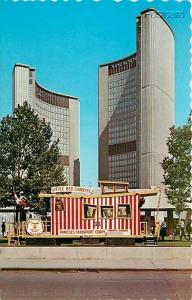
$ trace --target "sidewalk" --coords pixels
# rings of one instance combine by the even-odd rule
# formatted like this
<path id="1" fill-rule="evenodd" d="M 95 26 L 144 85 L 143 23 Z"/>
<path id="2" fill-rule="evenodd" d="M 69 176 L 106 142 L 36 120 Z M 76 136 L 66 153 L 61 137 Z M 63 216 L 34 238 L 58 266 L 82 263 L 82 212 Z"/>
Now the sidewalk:
<path id="1" fill-rule="evenodd" d="M 165 248 L 161 247 L 127 247 L 101 247 L 103 248 L 91 247 L 30 247 L 21 248 L 19 247 L 0 247 L 0 269 L 3 270 L 15 269 L 48 270 L 93 270 L 143 270 L 188 270 L 192 269 L 191 260 L 191 248 L 173 248 L 169 247 Z"/>
<path id="2" fill-rule="evenodd" d="M 22 270 L 75 270 L 119 270 L 188 270 L 192 269 L 191 265 L 190 260 L 180 259 L 162 260 L 143 260 L 145 259 L 137 260 L 135 259 L 125 260 L 75 260 L 47 259 L 0 259 L 0 270 L 9 270 L 13 269 Z"/>

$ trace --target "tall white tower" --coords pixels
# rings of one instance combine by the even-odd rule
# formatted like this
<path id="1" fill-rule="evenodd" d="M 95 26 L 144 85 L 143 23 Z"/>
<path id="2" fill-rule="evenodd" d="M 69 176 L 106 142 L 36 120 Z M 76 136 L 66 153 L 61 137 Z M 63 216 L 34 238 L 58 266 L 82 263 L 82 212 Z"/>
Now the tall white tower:
<path id="1" fill-rule="evenodd" d="M 174 99 L 175 79 L 174 66 L 175 62 L 174 51 L 174 36 L 172 30 L 163 18 L 152 8 L 142 12 L 137 19 L 137 92 L 137 129 L 138 167 L 139 187 L 142 188 L 155 185 L 162 186 L 163 176 L 163 170 L 160 164 L 166 155 L 168 155 L 166 142 L 169 135 L 169 129 L 174 123 Z"/>
<path id="2" fill-rule="evenodd" d="M 175 87 L 174 60 L 174 37 L 171 28 L 158 12 L 153 9 L 149 9 L 142 12 L 137 18 L 137 37 L 136 52 L 126 57 L 99 66 L 99 174 L 99 180 L 115 180 L 128 181 L 131 188 L 147 188 L 151 186 L 162 186 L 163 176 L 163 171 L 160 164 L 165 156 L 167 156 L 167 147 L 166 142 L 169 135 L 169 129 L 174 123 L 174 91 Z"/>
<path id="3" fill-rule="evenodd" d="M 59 146 L 61 154 L 60 161 L 65 167 L 65 175 L 69 185 L 80 185 L 80 103 L 77 97 L 62 94 L 51 91 L 39 85 L 35 79 L 35 69 L 23 64 L 15 64 L 13 72 L 13 109 L 27 101 L 39 116 L 42 119 L 49 123 L 53 132 L 53 139 L 56 140 L 59 138 Z"/>

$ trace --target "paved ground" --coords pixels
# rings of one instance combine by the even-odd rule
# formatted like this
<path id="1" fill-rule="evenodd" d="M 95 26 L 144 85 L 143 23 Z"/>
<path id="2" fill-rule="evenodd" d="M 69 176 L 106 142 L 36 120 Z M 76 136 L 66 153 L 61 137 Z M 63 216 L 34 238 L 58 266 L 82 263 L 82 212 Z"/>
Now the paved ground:
<path id="1" fill-rule="evenodd" d="M 125 247 L 104 247 L 100 248 L 96 247 L 71 247 L 73 248 L 65 247 L 27 247 L 29 248 L 12 247 L 6 248 L 0 247 L 0 270 L 17 270 L 21 269 L 26 270 L 80 270 L 92 269 L 101 270 L 121 270 L 119 269 L 128 270 L 166 270 L 191 270 L 192 266 L 190 262 L 191 254 L 192 249 L 184 247 L 177 248 L 167 247 L 169 248 L 147 247 L 143 248 Z"/>
<path id="2" fill-rule="evenodd" d="M 46 299 L 87 300 L 99 300 L 108 299 L 121 300 L 125 299 L 134 300 L 191 300 L 191 286 L 190 271 L 130 271 L 84 272 L 63 272 L 33 271 L 0 271 L 0 300 L 9 299 Z"/>
<path id="3" fill-rule="evenodd" d="M 60 259 L 23 259 L 15 259 L 11 258 L 1 259 L 0 257 L 0 270 L 62 270 L 97 270 L 134 270 L 191 270 L 192 266 L 189 259 L 149 259 L 123 259 L 119 260 L 115 259 L 114 260 L 110 259 L 98 259 L 100 260 L 92 259 L 66 259 L 68 260 Z"/>

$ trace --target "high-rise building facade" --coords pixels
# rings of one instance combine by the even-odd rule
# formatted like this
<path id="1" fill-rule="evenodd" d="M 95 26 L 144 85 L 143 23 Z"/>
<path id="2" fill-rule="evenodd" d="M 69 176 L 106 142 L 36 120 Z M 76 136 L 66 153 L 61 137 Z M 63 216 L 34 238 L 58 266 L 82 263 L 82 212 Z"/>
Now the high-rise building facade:
<path id="1" fill-rule="evenodd" d="M 137 32 L 136 53 L 115 61 L 105 64 L 99 66 L 99 180 L 115 180 L 128 181 L 131 188 L 145 188 L 151 186 L 162 186 L 163 176 L 163 172 L 160 163 L 167 154 L 167 150 L 166 141 L 169 135 L 169 129 L 174 123 L 174 38 L 173 33 L 166 21 L 162 18 L 158 12 L 153 9 L 147 9 L 140 14 L 137 18 Z"/>
<path id="2" fill-rule="evenodd" d="M 59 146 L 61 155 L 60 158 L 60 163 L 65 166 L 65 175 L 69 185 L 79 185 L 80 183 L 80 131 L 79 117 L 80 103 L 78 98 L 50 91 L 41 86 L 36 82 L 35 75 L 35 69 L 23 64 L 15 64 L 13 72 L 13 111 L 18 105 L 22 105 L 26 100 L 30 104 L 31 108 L 38 114 L 41 119 L 43 119 L 50 124 L 53 134 L 53 140 L 57 140 L 59 137 Z"/>

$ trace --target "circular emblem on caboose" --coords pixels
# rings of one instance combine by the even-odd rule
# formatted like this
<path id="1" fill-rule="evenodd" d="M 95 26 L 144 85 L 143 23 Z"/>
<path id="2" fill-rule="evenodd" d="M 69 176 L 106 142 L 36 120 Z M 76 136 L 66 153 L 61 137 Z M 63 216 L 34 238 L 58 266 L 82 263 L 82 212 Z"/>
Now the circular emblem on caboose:
<path id="1" fill-rule="evenodd" d="M 43 222 L 39 219 L 29 219 L 26 224 L 26 230 L 28 234 L 33 235 L 38 235 L 42 234 L 43 230 L 44 230 L 44 226 Z"/>

